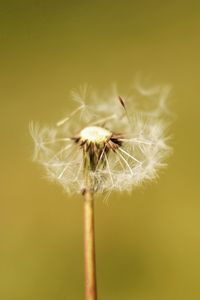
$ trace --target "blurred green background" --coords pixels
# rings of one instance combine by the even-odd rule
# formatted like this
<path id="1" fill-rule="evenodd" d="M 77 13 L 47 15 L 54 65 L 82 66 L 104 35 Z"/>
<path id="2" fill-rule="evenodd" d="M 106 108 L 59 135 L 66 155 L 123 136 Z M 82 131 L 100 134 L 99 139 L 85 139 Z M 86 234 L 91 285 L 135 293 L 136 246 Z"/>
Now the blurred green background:
<path id="1" fill-rule="evenodd" d="M 172 127 L 174 153 L 169 162 L 169 167 L 161 176 L 159 181 L 134 192 L 130 195 L 112 194 L 106 206 L 99 198 L 96 202 L 96 237 L 99 300 L 147 300 L 200 299 L 200 165 L 199 122 L 200 118 L 200 5 L 197 1 L 97 1 L 9 0 L 0 2 L 0 50 L 1 156 L 0 241 L 0 300 L 24 300 L 83 299 L 84 290 L 82 221 L 82 198 L 66 196 L 60 187 L 43 180 L 43 170 L 31 161 L 33 145 L 28 130 L 29 120 L 37 120 L 44 124 L 52 124 L 64 116 L 70 109 L 69 91 L 86 82 L 100 89 L 107 87 L 114 80 L 125 90 L 138 72 L 153 79 L 157 84 L 169 83 L 174 87 L 171 96 L 171 106 L 177 117 Z"/>

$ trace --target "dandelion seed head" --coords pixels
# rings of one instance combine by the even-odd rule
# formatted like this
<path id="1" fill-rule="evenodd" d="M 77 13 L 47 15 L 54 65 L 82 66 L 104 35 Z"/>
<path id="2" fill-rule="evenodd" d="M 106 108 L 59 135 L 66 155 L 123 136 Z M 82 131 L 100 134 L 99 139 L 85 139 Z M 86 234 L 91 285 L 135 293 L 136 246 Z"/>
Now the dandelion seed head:
<path id="1" fill-rule="evenodd" d="M 34 144 L 34 153 L 33 158 L 45 168 L 48 179 L 58 183 L 64 188 L 67 193 L 79 193 L 90 186 L 93 192 L 109 192 L 113 190 L 123 191 L 125 190 L 129 191 L 145 182 L 157 179 L 159 170 L 166 167 L 166 159 L 171 152 L 171 148 L 168 144 L 168 139 L 166 132 L 169 122 L 165 120 L 170 119 L 170 113 L 167 107 L 167 97 L 170 90 L 166 87 L 157 87 L 146 90 L 140 86 L 135 88 L 135 94 L 131 90 L 131 95 L 127 96 L 119 92 L 115 85 L 110 92 L 99 94 L 92 89 L 85 86 L 78 90 L 72 92 L 72 97 L 79 106 L 51 128 L 45 127 L 41 127 L 36 123 L 30 123 L 30 131 Z M 142 101 L 137 102 L 139 97 L 145 97 L 145 105 L 142 110 Z"/>

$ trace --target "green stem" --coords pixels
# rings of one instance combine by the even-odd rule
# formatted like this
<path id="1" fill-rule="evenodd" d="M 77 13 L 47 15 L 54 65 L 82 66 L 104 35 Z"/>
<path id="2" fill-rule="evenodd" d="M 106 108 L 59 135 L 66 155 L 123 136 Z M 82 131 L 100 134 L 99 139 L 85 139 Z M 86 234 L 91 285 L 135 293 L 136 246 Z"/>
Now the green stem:
<path id="1" fill-rule="evenodd" d="M 93 194 L 88 190 L 86 190 L 84 194 L 84 250 L 85 272 L 85 300 L 97 300 L 96 274 L 95 253 L 95 242 L 94 221 L 94 201 Z"/>

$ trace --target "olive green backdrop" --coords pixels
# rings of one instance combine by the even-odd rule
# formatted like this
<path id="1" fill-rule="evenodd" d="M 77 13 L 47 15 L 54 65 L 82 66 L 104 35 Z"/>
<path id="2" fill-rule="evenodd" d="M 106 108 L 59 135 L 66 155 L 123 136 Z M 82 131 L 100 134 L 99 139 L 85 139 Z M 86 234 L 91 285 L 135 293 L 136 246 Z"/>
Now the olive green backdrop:
<path id="1" fill-rule="evenodd" d="M 84 290 L 82 220 L 82 196 L 70 197 L 64 194 L 61 188 L 44 180 L 43 170 L 31 161 L 33 145 L 28 131 L 29 120 L 37 120 L 47 124 L 52 124 L 67 114 L 71 105 L 69 91 L 86 82 L 100 89 L 107 87 L 114 79 L 124 91 L 137 74 L 141 74 L 157 83 L 170 83 L 173 87 L 170 99 L 170 104 L 177 117 L 171 128 L 173 139 L 174 153 L 169 162 L 169 168 L 161 174 L 160 180 L 130 194 L 112 194 L 107 205 L 98 198 L 96 202 L 96 237 L 99 300 L 167 300 L 200 299 L 200 175 L 200 144 L 199 139 L 200 119 L 200 4 L 196 1 L 94 1 L 13 0 L 0 2 L 0 93 L 1 115 L 0 119 L 1 161 L 0 184 L 0 299 L 5 300 L 50 300 L 83 299 Z"/>

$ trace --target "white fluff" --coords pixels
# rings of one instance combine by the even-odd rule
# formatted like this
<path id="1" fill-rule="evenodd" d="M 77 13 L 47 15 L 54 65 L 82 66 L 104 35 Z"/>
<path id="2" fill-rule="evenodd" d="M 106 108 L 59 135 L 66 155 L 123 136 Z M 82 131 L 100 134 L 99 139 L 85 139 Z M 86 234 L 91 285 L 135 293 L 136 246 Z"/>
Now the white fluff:
<path id="1" fill-rule="evenodd" d="M 57 123 L 57 126 L 51 129 L 47 128 L 40 128 L 38 124 L 30 123 L 30 132 L 33 139 L 35 148 L 33 158 L 45 168 L 49 179 L 62 185 L 68 193 L 81 192 L 85 186 L 85 181 L 83 169 L 83 157 L 80 145 L 76 144 L 72 138 L 76 136 L 87 127 L 92 126 L 101 126 L 108 132 L 118 133 L 123 135 L 121 139 L 122 145 L 115 152 L 111 150 L 105 157 L 105 164 L 104 168 L 98 168 L 94 171 L 90 171 L 90 176 L 95 184 L 95 191 L 99 192 L 115 190 L 130 190 L 147 180 L 152 180 L 158 177 L 158 170 L 166 166 L 165 161 L 166 157 L 170 154 L 171 149 L 167 143 L 166 133 L 167 121 L 169 114 L 167 106 L 168 87 L 160 87 L 147 90 L 143 89 L 139 86 L 134 89 L 128 97 L 120 95 L 124 101 L 125 108 L 118 99 L 119 93 L 115 87 L 110 93 L 97 94 L 94 90 L 84 87 L 79 91 L 72 91 L 72 97 L 79 105 L 74 111 L 65 118 Z"/>

